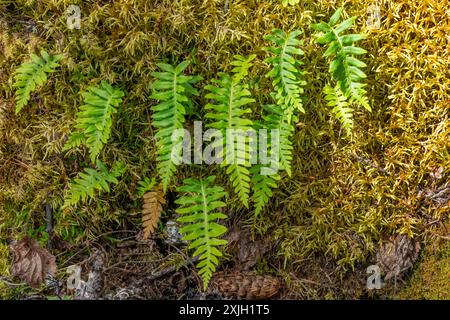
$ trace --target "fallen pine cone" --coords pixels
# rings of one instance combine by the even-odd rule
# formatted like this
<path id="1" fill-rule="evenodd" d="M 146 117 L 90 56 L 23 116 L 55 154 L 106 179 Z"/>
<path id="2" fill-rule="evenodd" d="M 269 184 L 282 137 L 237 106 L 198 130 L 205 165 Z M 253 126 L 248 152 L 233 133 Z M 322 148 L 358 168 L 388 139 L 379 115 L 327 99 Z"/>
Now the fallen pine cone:
<path id="1" fill-rule="evenodd" d="M 275 277 L 267 275 L 259 275 L 249 272 L 243 273 L 239 272 L 231 273 L 218 272 L 214 277 L 212 281 L 214 286 L 219 290 L 221 294 L 228 298 L 238 298 L 248 300 L 257 300 L 268 299 L 276 295 L 281 287 L 281 283 L 279 279 Z"/>

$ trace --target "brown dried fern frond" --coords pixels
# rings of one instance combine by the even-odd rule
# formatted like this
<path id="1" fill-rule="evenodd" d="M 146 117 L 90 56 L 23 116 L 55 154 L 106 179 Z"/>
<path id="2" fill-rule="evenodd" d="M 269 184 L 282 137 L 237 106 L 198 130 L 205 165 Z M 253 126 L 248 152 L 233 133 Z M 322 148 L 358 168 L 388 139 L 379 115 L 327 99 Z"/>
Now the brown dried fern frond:
<path id="1" fill-rule="evenodd" d="M 153 233 L 160 219 L 161 214 L 163 210 L 163 206 L 166 202 L 163 191 L 159 188 L 155 190 L 147 193 L 143 196 L 144 200 L 143 208 L 142 213 L 142 225 L 144 232 L 143 239 L 148 239 Z"/>

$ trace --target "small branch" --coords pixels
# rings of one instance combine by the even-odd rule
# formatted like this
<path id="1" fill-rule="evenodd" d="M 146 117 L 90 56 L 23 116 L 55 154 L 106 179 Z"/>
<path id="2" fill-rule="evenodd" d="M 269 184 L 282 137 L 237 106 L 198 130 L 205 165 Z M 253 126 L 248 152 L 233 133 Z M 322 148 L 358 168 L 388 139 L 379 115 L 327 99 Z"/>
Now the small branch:
<path id="1" fill-rule="evenodd" d="M 52 214 L 51 207 L 49 204 L 45 204 L 46 218 L 46 228 L 45 230 L 49 236 L 48 245 L 47 244 L 49 251 L 52 247 L 51 234 L 53 230 L 53 218 Z"/>
<path id="2" fill-rule="evenodd" d="M 24 283 L 15 283 L 11 282 L 9 278 L 7 277 L 1 276 L 0 279 L 0 281 L 9 286 L 12 287 L 26 286 L 28 284 Z"/>
<path id="3" fill-rule="evenodd" d="M 184 262 L 182 264 L 168 267 L 162 270 L 151 274 L 147 279 L 152 280 L 154 280 L 172 273 L 176 271 L 182 267 L 184 267 L 189 264 L 191 264 L 197 261 L 198 259 L 198 257 L 194 257 L 196 258 L 190 258 L 188 259 Z"/>
<path id="4" fill-rule="evenodd" d="M 224 13 L 226 14 L 228 12 L 229 6 L 229 0 L 226 0 L 224 8 Z"/>
<path id="5" fill-rule="evenodd" d="M 353 156 L 357 161 L 366 165 L 368 165 L 373 168 L 378 170 L 379 171 L 383 174 L 387 176 L 389 176 L 390 175 L 388 171 L 383 168 L 380 167 L 376 164 L 369 160 L 359 156 L 355 154 L 352 154 Z"/>

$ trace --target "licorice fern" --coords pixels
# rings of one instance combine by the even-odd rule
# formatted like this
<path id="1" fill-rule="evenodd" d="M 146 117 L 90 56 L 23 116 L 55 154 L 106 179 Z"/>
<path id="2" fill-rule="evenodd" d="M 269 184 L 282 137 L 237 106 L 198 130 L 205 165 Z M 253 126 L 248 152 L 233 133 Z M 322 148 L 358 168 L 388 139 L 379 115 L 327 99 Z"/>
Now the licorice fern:
<path id="1" fill-rule="evenodd" d="M 207 126 L 221 131 L 225 142 L 222 154 L 218 156 L 224 156 L 222 167 L 227 167 L 226 172 L 229 176 L 233 187 L 240 200 L 244 206 L 248 207 L 250 188 L 250 147 L 251 137 L 245 137 L 245 143 L 234 143 L 234 138 L 240 135 L 246 134 L 252 130 L 252 121 L 243 117 L 252 111 L 245 107 L 250 103 L 254 102 L 248 89 L 248 84 L 242 83 L 243 78 L 247 75 L 248 69 L 252 66 L 251 61 L 256 57 L 253 55 L 248 57 L 236 56 L 233 64 L 234 67 L 232 76 L 225 73 L 219 73 L 219 79 L 212 79 L 213 85 L 208 85 L 204 88 L 209 91 L 205 98 L 214 100 L 214 102 L 206 104 L 205 109 L 210 111 L 204 116 L 213 121 Z M 233 138 L 232 134 L 233 132 L 237 134 Z"/>
<path id="2" fill-rule="evenodd" d="M 154 178 L 150 179 L 147 177 L 145 177 L 144 180 L 139 181 L 138 184 L 137 193 L 139 197 L 143 197 L 146 193 L 152 190 L 157 183 L 156 179 Z"/>
<path id="3" fill-rule="evenodd" d="M 272 196 L 272 190 L 276 188 L 280 177 L 278 170 L 283 170 L 287 172 L 290 177 L 291 171 L 292 152 L 293 148 L 291 140 L 294 129 L 292 125 L 287 122 L 284 113 L 275 105 L 267 105 L 263 107 L 266 113 L 258 127 L 267 129 L 268 133 L 268 141 L 267 145 L 268 151 L 268 163 L 257 165 L 251 168 L 252 178 L 252 185 L 253 193 L 252 198 L 255 209 L 255 214 L 259 215 Z M 273 133 L 278 137 L 272 137 Z M 274 145 L 275 142 L 278 146 Z"/>
<path id="4" fill-rule="evenodd" d="M 190 97 L 199 93 L 192 85 L 202 78 L 198 77 L 183 75 L 183 71 L 188 67 L 190 61 L 185 61 L 174 67 L 168 64 L 161 63 L 156 65 L 164 72 L 155 72 L 151 74 L 156 79 L 151 86 L 153 91 L 152 98 L 160 102 L 156 105 L 152 106 L 153 116 L 152 124 L 157 130 L 156 136 L 158 152 L 157 160 L 158 160 L 157 168 L 162 184 L 165 193 L 176 170 L 176 164 L 172 158 L 172 153 L 175 149 L 176 141 L 172 141 L 172 133 L 178 129 L 183 129 L 183 125 L 188 108 L 192 108 L 192 104 Z"/>
<path id="5" fill-rule="evenodd" d="M 88 88 L 87 92 L 83 93 L 84 102 L 76 116 L 76 122 L 75 126 L 76 130 L 72 133 L 64 147 L 63 150 L 67 150 L 82 145 L 88 146 L 91 162 L 95 162 L 103 147 L 107 142 L 110 136 L 113 118 L 113 114 L 117 112 L 117 108 L 122 101 L 124 94 L 121 90 L 113 87 L 103 80 L 99 86 L 92 86 Z"/>
<path id="6" fill-rule="evenodd" d="M 109 184 L 118 184 L 118 178 L 125 172 L 125 166 L 120 162 L 116 162 L 109 172 L 107 168 L 100 160 L 97 160 L 96 165 L 97 169 L 89 168 L 85 168 L 84 172 L 80 173 L 78 178 L 73 179 L 69 184 L 69 187 L 65 197 L 63 208 L 77 204 L 82 201 L 85 201 L 89 198 L 94 198 L 96 192 L 110 192 Z"/>
<path id="7" fill-rule="evenodd" d="M 334 88 L 328 85 L 324 89 L 325 97 L 328 106 L 332 108 L 332 112 L 335 116 L 341 123 L 347 134 L 350 135 L 353 128 L 353 108 L 350 107 L 349 103 L 346 98 L 341 91 L 340 87 L 337 84 Z"/>
<path id="8" fill-rule="evenodd" d="M 273 129 L 278 130 L 279 134 L 279 169 L 285 171 L 290 177 L 292 173 L 292 164 L 291 166 L 293 155 L 292 157 L 293 148 L 292 139 L 294 132 L 294 126 L 288 122 L 285 116 L 281 110 L 274 105 L 268 105 L 263 107 L 268 114 L 264 118 L 264 124 L 267 129 Z"/>
<path id="9" fill-rule="evenodd" d="M 278 173 L 270 174 L 263 174 L 264 172 L 262 170 L 266 169 L 267 171 L 271 169 L 270 166 L 267 166 L 259 164 L 251 168 L 252 178 L 253 193 L 252 198 L 254 204 L 255 210 L 255 214 L 258 215 L 262 212 L 263 209 L 266 205 L 273 194 L 272 190 L 278 188 L 278 181 L 280 180 L 280 176 Z"/>
<path id="10" fill-rule="evenodd" d="M 59 65 L 58 62 L 62 59 L 62 55 L 49 55 L 45 50 L 41 50 L 40 55 L 32 54 L 31 57 L 31 61 L 23 63 L 16 71 L 14 77 L 15 82 L 12 86 L 16 88 L 16 107 L 15 112 L 19 113 L 28 102 L 30 98 L 31 93 L 47 81 L 47 74 L 54 72 Z"/>
<path id="11" fill-rule="evenodd" d="M 332 16 L 328 23 L 322 22 L 313 25 L 314 29 L 320 32 L 317 36 L 316 42 L 320 44 L 327 44 L 328 48 L 323 57 L 331 59 L 329 70 L 333 78 L 339 86 L 342 93 L 352 102 L 359 104 L 369 111 L 372 111 L 366 94 L 365 85 L 361 82 L 366 76 L 364 72 L 360 69 L 367 65 L 354 56 L 365 54 L 367 51 L 354 45 L 355 42 L 364 39 L 364 35 L 360 34 L 344 34 L 342 33 L 352 27 L 356 17 L 352 17 L 338 24 L 339 19 L 340 20 L 343 9 L 339 8 Z"/>
<path id="12" fill-rule="evenodd" d="M 176 220 L 184 225 L 179 231 L 184 235 L 183 239 L 190 242 L 189 249 L 196 249 L 192 257 L 198 257 L 199 261 L 197 265 L 201 277 L 203 281 L 204 290 L 206 290 L 213 273 L 214 273 L 219 262 L 218 257 L 223 256 L 217 247 L 227 244 L 227 240 L 219 239 L 227 230 L 226 227 L 217 223 L 217 220 L 226 218 L 226 216 L 218 210 L 226 205 L 222 200 L 227 194 L 222 187 L 213 185 L 216 176 L 211 176 L 207 178 L 198 180 L 192 178 L 184 180 L 184 185 L 178 188 L 177 191 L 185 194 L 175 201 L 181 206 L 175 211 L 182 216 Z"/>
<path id="13" fill-rule="evenodd" d="M 283 31 L 279 29 L 274 29 L 271 33 L 263 38 L 272 42 L 277 46 L 265 48 L 273 55 L 265 60 L 274 68 L 266 75 L 274 80 L 271 80 L 275 90 L 274 97 L 277 103 L 283 110 L 286 116 L 288 123 L 291 123 L 292 117 L 299 112 L 305 113 L 301 96 L 304 92 L 303 87 L 306 83 L 302 78 L 305 73 L 298 68 L 303 64 L 296 56 L 305 54 L 299 47 L 303 42 L 296 38 L 303 32 L 298 29 L 287 34 Z"/>

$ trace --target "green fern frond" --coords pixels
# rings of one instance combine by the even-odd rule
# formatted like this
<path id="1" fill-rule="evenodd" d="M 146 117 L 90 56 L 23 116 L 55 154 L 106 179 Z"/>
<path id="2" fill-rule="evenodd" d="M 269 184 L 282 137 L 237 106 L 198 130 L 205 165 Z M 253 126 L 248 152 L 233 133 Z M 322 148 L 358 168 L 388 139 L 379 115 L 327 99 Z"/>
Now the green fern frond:
<path id="1" fill-rule="evenodd" d="M 153 116 L 152 124 L 157 130 L 156 136 L 158 150 L 158 154 L 157 158 L 158 162 L 157 169 L 162 182 L 164 192 L 165 193 L 176 170 L 176 165 L 172 158 L 172 153 L 176 142 L 172 141 L 172 133 L 178 129 L 183 129 L 183 125 L 188 108 L 192 108 L 192 104 L 190 97 L 198 94 L 197 90 L 192 86 L 195 82 L 199 81 L 201 77 L 183 75 L 183 71 L 188 67 L 190 61 L 185 61 L 174 67 L 168 64 L 159 63 L 158 66 L 163 72 L 155 72 L 151 74 L 156 79 L 151 86 L 153 93 L 152 98 L 160 102 L 156 105 L 152 106 Z"/>
<path id="2" fill-rule="evenodd" d="M 342 93 L 353 102 L 357 103 L 369 111 L 372 111 L 366 94 L 365 85 L 361 82 L 367 75 L 360 69 L 366 67 L 366 64 L 354 56 L 365 54 L 367 51 L 353 44 L 365 38 L 363 34 L 344 34 L 342 33 L 352 27 L 356 17 L 352 17 L 338 24 L 343 10 L 341 7 L 333 15 L 328 23 L 323 22 L 313 25 L 314 29 L 321 33 L 317 35 L 316 42 L 320 44 L 327 44 L 328 48 L 323 56 L 331 59 L 329 70 L 333 78 L 338 84 Z"/>
<path id="3" fill-rule="evenodd" d="M 69 138 L 63 149 L 65 150 L 82 145 L 88 146 L 91 161 L 94 163 L 110 136 L 111 132 L 113 114 L 117 112 L 117 108 L 122 101 L 124 94 L 120 89 L 113 88 L 110 84 L 102 81 L 100 86 L 93 86 L 89 87 L 87 92 L 83 93 L 84 103 L 77 114 L 75 127 L 76 129 Z"/>
<path id="4" fill-rule="evenodd" d="M 264 126 L 268 129 L 274 129 L 279 131 L 279 169 L 286 171 L 290 177 L 292 173 L 292 168 L 291 164 L 293 156 L 292 157 L 293 147 L 291 139 L 294 133 L 294 126 L 288 123 L 286 118 L 282 111 L 278 107 L 274 105 L 267 105 L 263 107 L 268 113 L 264 118 Z"/>
<path id="5" fill-rule="evenodd" d="M 259 215 L 270 199 L 273 195 L 272 190 L 278 188 L 278 182 L 280 179 L 280 175 L 276 173 L 272 174 L 263 174 L 265 169 L 266 173 L 270 172 L 271 168 L 269 165 L 257 165 L 251 168 L 252 178 L 252 184 L 253 192 L 252 199 L 254 204 L 255 210 L 255 215 Z"/>
<path id="6" fill-rule="evenodd" d="M 285 170 L 291 176 L 292 147 L 291 138 L 293 130 L 292 125 L 287 124 L 285 116 L 282 111 L 275 105 L 266 105 L 262 107 L 266 113 L 256 127 L 259 129 L 267 129 L 267 157 L 268 163 L 263 164 L 259 164 L 251 168 L 252 180 L 251 178 L 253 193 L 252 198 L 255 209 L 255 214 L 259 215 L 272 196 L 272 190 L 276 188 L 280 177 L 278 170 Z"/>
<path id="7" fill-rule="evenodd" d="M 301 96 L 304 92 L 303 87 L 306 83 L 301 77 L 305 74 L 298 69 L 303 63 L 294 56 L 297 55 L 304 55 L 304 53 L 299 47 L 303 42 L 296 38 L 302 33 L 299 29 L 287 34 L 283 31 L 279 29 L 274 29 L 271 33 L 263 38 L 272 42 L 277 46 L 265 48 L 273 55 L 265 60 L 274 68 L 266 75 L 274 80 L 272 81 L 275 91 L 275 99 L 277 103 L 283 110 L 287 118 L 289 124 L 293 116 L 300 112 L 305 113 Z"/>
<path id="8" fill-rule="evenodd" d="M 156 179 L 154 178 L 150 179 L 147 177 L 145 177 L 144 180 L 142 180 L 138 182 L 138 186 L 137 193 L 139 197 L 143 197 L 144 195 L 145 194 L 153 189 L 156 184 Z"/>
<path id="9" fill-rule="evenodd" d="M 84 133 L 84 132 L 75 131 L 70 134 L 70 135 L 63 148 L 63 151 L 67 151 L 67 150 L 81 146 L 86 141 L 86 137 Z"/>
<path id="10" fill-rule="evenodd" d="M 233 67 L 232 72 L 234 73 L 233 80 L 237 83 L 241 82 L 248 74 L 249 70 L 252 66 L 254 64 L 250 63 L 256 58 L 256 54 L 254 54 L 247 57 L 239 55 L 234 56 L 234 60 L 230 63 Z"/>
<path id="11" fill-rule="evenodd" d="M 203 281 L 203 289 L 207 289 L 209 282 L 219 263 L 218 257 L 222 257 L 222 253 L 216 247 L 226 245 L 228 241 L 218 238 L 228 231 L 226 227 L 217 223 L 217 220 L 226 218 L 226 216 L 218 210 L 226 205 L 222 200 L 227 194 L 222 187 L 213 185 L 216 176 L 211 176 L 205 179 L 188 179 L 184 180 L 184 185 L 178 188 L 177 191 L 186 194 L 175 201 L 181 206 L 175 211 L 182 216 L 176 220 L 185 225 L 179 230 L 184 235 L 183 239 L 190 242 L 189 249 L 196 249 L 192 257 L 199 257 L 199 262 L 197 266 L 200 275 Z"/>
<path id="12" fill-rule="evenodd" d="M 110 172 L 100 160 L 97 160 L 96 165 L 98 169 L 86 168 L 85 167 L 84 172 L 80 173 L 78 178 L 73 179 L 69 184 L 69 188 L 65 197 L 63 208 L 74 205 L 89 198 L 94 198 L 96 192 L 100 192 L 103 191 L 109 193 L 110 189 L 109 184 L 118 184 L 118 179 L 125 171 L 125 166 L 120 162 L 115 163 Z"/>
<path id="13" fill-rule="evenodd" d="M 35 54 L 31 54 L 31 61 L 21 64 L 15 73 L 14 78 L 15 81 L 13 85 L 16 89 L 16 114 L 19 113 L 28 102 L 30 98 L 31 93 L 47 81 L 47 73 L 52 73 L 59 66 L 58 62 L 62 59 L 62 55 L 49 55 L 45 50 L 41 50 L 39 57 Z"/>
<path id="14" fill-rule="evenodd" d="M 255 57 L 251 56 L 249 58 L 237 57 L 234 63 L 233 76 L 223 73 L 219 73 L 219 79 L 212 79 L 213 85 L 208 85 L 204 88 L 209 91 L 205 98 L 214 100 L 214 103 L 210 103 L 205 106 L 205 110 L 210 110 L 205 116 L 212 121 L 208 127 L 220 130 L 224 138 L 225 144 L 221 155 L 225 158 L 222 166 L 227 166 L 226 174 L 229 174 L 232 185 L 241 202 L 248 208 L 250 188 L 250 173 L 248 168 L 250 167 L 250 147 L 251 137 L 244 137 L 245 144 L 230 141 L 232 132 L 236 133 L 236 137 L 239 135 L 244 135 L 252 130 L 252 121 L 243 117 L 248 114 L 252 111 L 244 106 L 255 101 L 252 97 L 247 84 L 240 83 L 251 65 L 250 61 Z"/>
<path id="15" fill-rule="evenodd" d="M 328 106 L 332 108 L 332 112 L 335 116 L 340 122 L 348 135 L 350 135 L 352 131 L 353 127 L 353 108 L 350 107 L 348 102 L 346 98 L 341 91 L 340 87 L 337 84 L 334 88 L 328 85 L 324 89 L 325 97 Z"/>

